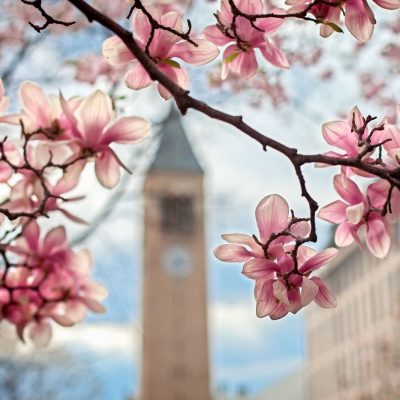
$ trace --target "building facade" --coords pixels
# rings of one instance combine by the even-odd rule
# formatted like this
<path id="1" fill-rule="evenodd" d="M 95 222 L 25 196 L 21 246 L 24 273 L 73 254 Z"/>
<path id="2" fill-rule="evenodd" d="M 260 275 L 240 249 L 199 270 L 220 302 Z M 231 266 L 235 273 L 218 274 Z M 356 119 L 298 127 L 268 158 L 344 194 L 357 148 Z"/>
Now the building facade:
<path id="1" fill-rule="evenodd" d="M 143 305 L 143 348 L 141 400 L 209 400 L 209 373 L 207 319 L 206 271 L 204 225 L 203 192 L 203 172 L 191 148 L 181 124 L 179 115 L 173 108 L 163 127 L 160 145 L 147 176 L 144 187 L 145 213 L 144 230 Z"/>
<path id="2" fill-rule="evenodd" d="M 325 310 L 313 304 L 308 308 L 306 332 L 308 352 L 307 369 L 309 400 L 400 400 L 400 260 L 399 229 L 396 225 L 390 254 L 383 260 L 378 260 L 366 250 L 362 251 L 356 246 L 344 249 L 329 267 L 321 274 L 324 280 L 336 296 L 338 301 L 338 307 L 332 310 Z"/>

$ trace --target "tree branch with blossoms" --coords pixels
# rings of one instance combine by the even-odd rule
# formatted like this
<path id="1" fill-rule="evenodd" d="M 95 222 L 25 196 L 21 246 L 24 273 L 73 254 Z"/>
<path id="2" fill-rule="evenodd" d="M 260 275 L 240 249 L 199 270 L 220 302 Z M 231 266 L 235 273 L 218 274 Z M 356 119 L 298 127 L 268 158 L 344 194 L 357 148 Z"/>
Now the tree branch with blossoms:
<path id="1" fill-rule="evenodd" d="M 390 225 L 398 221 L 400 214 L 400 132 L 397 127 L 384 121 L 371 128 L 374 117 L 364 117 L 356 107 L 351 111 L 347 119 L 325 123 L 322 130 L 325 140 L 341 152 L 331 151 L 324 154 L 302 154 L 295 148 L 272 138 L 248 125 L 241 116 L 225 113 L 192 96 L 189 91 L 189 77 L 180 62 L 198 65 L 206 64 L 218 57 L 219 47 L 224 47 L 221 75 L 223 80 L 231 74 L 247 79 L 258 73 L 257 50 L 271 64 L 279 68 L 289 68 L 289 63 L 284 53 L 270 38 L 287 19 L 301 19 L 323 25 L 319 33 L 324 37 L 341 30 L 339 26 L 341 14 L 345 15 L 345 24 L 355 38 L 365 43 L 371 37 L 376 20 L 367 3 L 296 0 L 288 0 L 289 9 L 265 10 L 261 0 L 251 2 L 228 0 L 222 0 L 221 8 L 216 14 L 217 24 L 206 27 L 200 35 L 194 35 L 189 24 L 189 31 L 183 31 L 182 16 L 177 12 L 164 13 L 146 7 L 139 1 L 135 2 L 128 15 L 132 18 L 132 32 L 82 0 L 66 0 L 85 15 L 90 22 L 97 22 L 116 35 L 103 42 L 103 54 L 112 65 L 131 64 L 125 80 L 127 86 L 136 91 L 157 82 L 159 93 L 165 100 L 173 97 L 182 114 L 191 109 L 232 126 L 259 143 L 263 150 L 274 149 L 290 160 L 298 180 L 302 195 L 309 204 L 309 217 L 300 219 L 290 212 L 287 202 L 278 195 L 267 196 L 257 205 L 256 216 L 260 237 L 240 234 L 222 235 L 228 243 L 215 249 L 216 256 L 223 261 L 244 262 L 243 274 L 256 281 L 257 315 L 261 317 L 281 318 L 289 312 L 296 312 L 314 300 L 323 307 L 329 308 L 336 305 L 334 297 L 320 278 L 310 275 L 317 269 L 325 265 L 336 256 L 338 250 L 331 248 L 318 253 L 304 244 L 317 241 L 316 218 L 319 205 L 308 190 L 302 169 L 305 164 L 315 164 L 319 167 L 340 166 L 342 172 L 334 177 L 334 186 L 342 200 L 337 200 L 319 210 L 318 217 L 338 225 L 335 238 L 337 246 L 346 246 L 354 241 L 361 242 L 362 229 L 366 228 L 365 239 L 368 248 L 376 257 L 385 258 L 390 246 Z M 62 111 L 74 131 L 78 129 L 73 109 L 61 98 Z M 369 184 L 364 194 L 353 180 L 353 176 L 378 179 Z M 381 7 L 394 10 L 400 7 L 397 0 L 373 0 Z M 103 176 L 103 185 L 112 187 L 115 179 Z M 99 149 L 90 145 L 89 155 L 97 154 Z"/>

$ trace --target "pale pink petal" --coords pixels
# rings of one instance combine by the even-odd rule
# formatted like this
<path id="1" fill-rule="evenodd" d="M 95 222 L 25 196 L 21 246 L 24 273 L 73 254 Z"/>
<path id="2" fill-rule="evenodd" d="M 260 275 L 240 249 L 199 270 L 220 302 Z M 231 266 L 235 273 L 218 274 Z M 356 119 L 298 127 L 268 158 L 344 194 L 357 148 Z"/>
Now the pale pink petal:
<path id="1" fill-rule="evenodd" d="M 45 95 L 43 91 L 40 86 L 35 83 L 28 81 L 26 81 L 21 84 L 19 92 L 20 99 L 24 109 L 35 128 L 42 127 L 46 127 L 50 124 L 49 115 L 49 104 Z"/>
<path id="2" fill-rule="evenodd" d="M 150 123 L 146 119 L 138 117 L 122 117 L 114 122 L 112 125 L 107 128 L 103 135 L 102 140 L 102 144 L 108 145 L 113 142 L 125 144 L 136 143 L 146 138 L 148 135 L 150 128 Z"/>
<path id="3" fill-rule="evenodd" d="M 52 330 L 50 325 L 48 321 L 42 320 L 39 322 L 33 322 L 29 327 L 29 336 L 32 341 L 36 346 L 41 348 L 46 347 L 49 343 L 51 339 L 52 334 Z"/>
<path id="4" fill-rule="evenodd" d="M 243 267 L 242 273 L 246 276 L 251 279 L 270 279 L 274 277 L 276 272 L 279 272 L 279 268 L 277 264 L 269 260 L 260 258 L 253 258 L 246 262 Z"/>
<path id="5" fill-rule="evenodd" d="M 246 261 L 250 259 L 252 255 L 249 251 L 242 246 L 234 244 L 227 244 L 218 246 L 214 251 L 214 254 L 219 260 L 229 262 L 235 262 Z"/>
<path id="6" fill-rule="evenodd" d="M 288 314 L 289 310 L 288 306 L 286 304 L 282 303 L 277 303 L 279 304 L 275 304 L 275 306 L 271 311 L 269 314 L 270 319 L 273 320 L 277 320 L 282 318 L 286 315 Z"/>
<path id="7" fill-rule="evenodd" d="M 117 65 L 124 64 L 134 59 L 134 57 L 130 51 L 118 36 L 112 36 L 104 41 L 102 47 L 102 51 L 103 55 L 107 60 L 110 64 Z"/>
<path id="8" fill-rule="evenodd" d="M 128 88 L 135 90 L 143 89 L 143 88 L 147 87 L 152 84 L 152 80 L 147 72 L 144 68 L 139 62 L 132 63 L 132 68 L 128 71 L 125 77 L 125 82 Z"/>
<path id="9" fill-rule="evenodd" d="M 400 1 L 398 0 L 373 0 L 377 5 L 383 8 L 391 10 L 399 9 L 400 7 Z"/>
<path id="10" fill-rule="evenodd" d="M 278 280 L 273 283 L 273 291 L 275 298 L 285 305 L 289 306 L 288 293 L 288 291 L 286 285 L 280 280 Z"/>
<path id="11" fill-rule="evenodd" d="M 309 234 L 311 227 L 309 222 L 305 221 L 301 221 L 296 223 L 291 226 L 290 231 L 291 232 L 295 235 L 299 237 L 305 237 Z"/>
<path id="12" fill-rule="evenodd" d="M 387 181 L 380 179 L 379 180 L 369 185 L 366 192 L 367 198 L 369 198 L 373 207 L 380 208 L 385 204 L 387 198 L 389 193 L 390 185 Z"/>
<path id="13" fill-rule="evenodd" d="M 225 45 L 232 41 L 232 39 L 224 35 L 221 31 L 216 25 L 211 25 L 206 27 L 203 31 L 203 35 L 209 40 L 215 44 L 221 46 Z"/>
<path id="14" fill-rule="evenodd" d="M 364 215 L 365 208 L 363 202 L 359 203 L 352 206 L 347 207 L 346 212 L 346 216 L 348 221 L 353 224 L 358 224 L 362 219 Z"/>
<path id="15" fill-rule="evenodd" d="M 60 248 L 67 248 L 67 241 L 65 227 L 61 226 L 58 227 L 53 229 L 49 231 L 45 238 L 43 242 L 43 252 L 48 255 L 55 250 L 59 249 Z"/>
<path id="16" fill-rule="evenodd" d="M 238 57 L 241 51 L 236 45 L 229 45 L 225 50 L 223 54 L 223 59 L 221 71 L 221 79 L 224 80 L 226 79 L 228 75 L 231 68 L 231 64 L 236 57 Z"/>
<path id="17" fill-rule="evenodd" d="M 363 196 L 360 190 L 356 184 L 351 180 L 342 174 L 334 176 L 334 185 L 335 189 L 341 197 L 351 205 L 357 204 L 363 201 Z"/>
<path id="18" fill-rule="evenodd" d="M 334 248 L 328 248 L 318 253 L 309 259 L 299 268 L 299 272 L 303 274 L 309 273 L 309 272 L 319 268 L 325 265 L 338 255 L 338 249 Z"/>
<path id="19" fill-rule="evenodd" d="M 237 57 L 228 63 L 229 68 L 236 74 L 240 75 L 241 79 L 248 79 L 255 75 L 258 70 L 258 66 L 254 50 L 251 49 L 246 52 L 240 52 Z"/>
<path id="20" fill-rule="evenodd" d="M 101 91 L 97 90 L 86 98 L 81 105 L 80 114 L 80 123 L 83 125 L 81 130 L 84 136 L 88 146 L 97 145 L 100 141 L 102 132 L 105 127 L 112 119 L 114 114 L 110 97 Z"/>
<path id="21" fill-rule="evenodd" d="M 119 181 L 120 177 L 120 165 L 115 156 L 108 148 L 107 150 L 97 154 L 95 161 L 95 170 L 98 180 L 103 187 L 110 189 L 116 186 Z"/>
<path id="22" fill-rule="evenodd" d="M 288 220 L 289 210 L 288 204 L 284 198 L 275 194 L 264 197 L 257 205 L 255 213 L 257 223 L 260 234 L 260 240 L 264 243 L 268 241 L 272 233 L 278 233 L 286 229 Z"/>
<path id="23" fill-rule="evenodd" d="M 152 27 L 147 16 L 139 9 L 135 14 L 133 20 L 133 28 L 135 33 L 140 40 L 144 43 L 146 43 L 150 36 Z M 156 7 L 151 7 L 152 16 L 157 20 L 159 19 L 160 15 Z"/>
<path id="24" fill-rule="evenodd" d="M 195 41 L 198 46 L 197 47 L 185 41 L 178 44 L 172 48 L 169 57 L 177 57 L 190 64 L 197 65 L 202 65 L 207 63 L 211 61 L 217 57 L 219 53 L 218 48 L 211 42 L 207 40 L 201 39 L 196 39 Z"/>
<path id="25" fill-rule="evenodd" d="M 301 302 L 303 306 L 305 306 L 309 304 L 316 296 L 319 290 L 319 288 L 317 284 L 310 279 L 305 276 L 304 275 L 303 280 L 301 294 Z"/>
<path id="26" fill-rule="evenodd" d="M 307 260 L 314 256 L 314 255 L 318 253 L 313 249 L 307 246 L 302 245 L 302 246 L 299 247 L 297 253 L 297 260 L 299 265 L 303 265 Z"/>
<path id="27" fill-rule="evenodd" d="M 362 42 L 367 42 L 372 35 L 374 28 L 375 21 L 372 12 L 367 4 L 366 0 L 346 0 L 345 7 L 345 22 L 346 26 L 355 38 Z"/>
<path id="28" fill-rule="evenodd" d="M 265 47 L 260 48 L 263 55 L 270 63 L 279 68 L 281 68 L 288 69 L 290 66 L 288 61 L 284 53 L 271 41 L 265 35 Z"/>
<path id="29" fill-rule="evenodd" d="M 261 29 L 266 33 L 270 34 L 275 32 L 284 22 L 284 18 L 264 18 L 258 21 L 257 22 L 257 27 Z M 276 8 L 269 11 L 269 13 L 272 13 L 278 15 L 286 14 L 287 13 L 284 9 L 278 8 Z"/>
<path id="30" fill-rule="evenodd" d="M 335 244 L 340 247 L 348 246 L 349 245 L 354 242 L 355 238 L 354 225 L 353 225 L 346 222 L 340 224 L 337 228 L 335 235 Z"/>
<path id="31" fill-rule="evenodd" d="M 319 218 L 333 223 L 341 223 L 346 221 L 346 209 L 348 205 L 341 201 L 337 200 L 325 206 L 319 210 L 318 215 Z"/>
<path id="32" fill-rule="evenodd" d="M 0 182 L 2 183 L 7 182 L 9 178 L 13 175 L 13 170 L 6 162 L 2 161 L 0 161 Z"/>
<path id="33" fill-rule="evenodd" d="M 325 139 L 330 145 L 337 147 L 344 150 L 351 155 L 358 153 L 357 138 L 356 134 L 351 131 L 351 126 L 348 122 L 344 121 L 331 121 L 323 124 L 322 128 L 322 132 Z"/>
<path id="34" fill-rule="evenodd" d="M 328 13 L 327 14 L 324 19 L 324 20 L 335 24 L 335 25 L 339 25 L 340 19 L 341 11 L 340 7 L 329 7 Z M 325 38 L 331 35 L 334 31 L 329 25 L 323 24 L 322 23 L 320 30 L 320 35 Z"/>
<path id="35" fill-rule="evenodd" d="M 245 245 L 249 246 L 252 250 L 255 256 L 258 256 L 264 258 L 264 251 L 260 245 L 256 243 L 253 237 L 248 235 L 235 233 L 233 234 L 227 234 L 221 235 L 222 239 L 230 243 L 237 244 Z"/>
<path id="36" fill-rule="evenodd" d="M 165 64 L 163 65 L 159 65 L 159 69 L 182 88 L 187 89 L 189 85 L 189 78 L 187 72 L 184 68 L 175 68 Z M 170 98 L 171 96 L 170 92 L 166 88 L 159 83 L 157 87 L 161 96 L 166 100 Z"/>
<path id="37" fill-rule="evenodd" d="M 372 254 L 381 259 L 385 257 L 388 253 L 390 246 L 391 239 L 390 237 L 389 228 L 383 221 L 382 217 L 378 216 L 374 216 L 368 220 L 367 224 L 366 243 L 368 248 Z"/>
<path id="38" fill-rule="evenodd" d="M 87 162 L 86 160 L 79 160 L 68 166 L 61 179 L 57 183 L 51 191 L 53 195 L 60 195 L 70 191 L 79 183 L 79 179 L 82 172 Z"/>
<path id="39" fill-rule="evenodd" d="M 257 317 L 262 318 L 269 315 L 272 310 L 276 307 L 276 299 L 273 293 L 273 283 L 272 279 L 267 281 L 262 281 L 262 283 L 256 283 L 256 288 L 255 293 L 257 302 L 256 309 L 256 313 Z"/>
<path id="40" fill-rule="evenodd" d="M 335 308 L 337 304 L 335 296 L 332 294 L 328 287 L 324 284 L 320 278 L 316 277 L 312 277 L 311 279 L 314 283 L 318 285 L 319 290 L 314 300 L 320 307 L 327 308 Z"/>

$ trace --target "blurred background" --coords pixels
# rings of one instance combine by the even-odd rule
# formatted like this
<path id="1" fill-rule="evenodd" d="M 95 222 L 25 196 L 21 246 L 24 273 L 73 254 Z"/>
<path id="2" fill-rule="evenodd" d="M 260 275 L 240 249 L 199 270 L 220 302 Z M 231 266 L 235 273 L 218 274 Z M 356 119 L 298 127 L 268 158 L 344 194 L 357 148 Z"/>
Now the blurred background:
<path id="1" fill-rule="evenodd" d="M 56 214 L 48 226 L 66 224 L 71 242 L 78 248 L 89 248 L 94 258 L 94 277 L 108 287 L 107 314 L 99 316 L 89 315 L 86 321 L 72 328 L 55 328 L 50 348 L 37 350 L 16 340 L 14 331 L 2 321 L 0 348 L 0 400 L 85 399 L 114 400 L 141 399 L 145 381 L 154 375 L 156 362 L 165 363 L 163 378 L 173 387 L 197 382 L 193 392 L 208 388 L 212 399 L 313 400 L 400 400 L 400 349 L 399 345 L 400 291 L 399 234 L 395 235 L 390 256 L 381 262 L 356 247 L 345 249 L 331 266 L 321 273 L 338 298 L 338 308 L 330 311 L 313 306 L 277 321 L 256 318 L 252 282 L 241 274 L 241 265 L 219 263 L 211 253 L 226 232 L 257 233 L 254 210 L 260 198 L 275 192 L 285 197 L 297 215 L 307 215 L 307 205 L 301 200 L 299 187 L 289 163 L 273 151 L 263 152 L 259 145 L 227 126 L 190 110 L 184 119 L 174 112 L 171 101 L 164 102 L 153 87 L 135 93 L 123 85 L 123 72 L 111 71 L 100 55 L 101 44 L 110 33 L 85 21 L 62 1 L 48 1 L 49 8 L 61 18 L 78 21 L 73 28 L 54 27 L 38 34 L 27 25 L 27 21 L 40 21 L 40 17 L 29 7 L 12 0 L 4 0 L 0 12 L 0 70 L 13 111 L 18 110 L 17 90 L 23 79 L 39 82 L 49 94 L 86 95 L 98 87 L 112 95 L 120 115 L 140 115 L 152 121 L 151 137 L 139 145 L 115 148 L 134 174 L 124 174 L 118 187 L 109 192 L 96 183 L 93 170 L 88 168 L 75 192 L 86 196 L 83 201 L 70 206 L 71 210 L 91 223 L 87 226 L 75 226 Z M 375 8 L 378 24 L 370 43 L 362 47 L 347 31 L 324 40 L 318 36 L 318 27 L 303 23 L 287 22 L 278 40 L 291 62 L 291 69 L 283 72 L 263 63 L 260 75 L 242 84 L 235 79 L 219 82 L 220 58 L 209 66 L 189 70 L 193 95 L 229 113 L 243 115 L 247 123 L 267 134 L 307 153 L 329 151 L 320 131 L 322 123 L 344 117 L 356 103 L 363 113 L 395 121 L 400 83 L 399 12 L 383 12 Z M 310 165 L 305 172 L 310 191 L 322 206 L 336 199 L 331 181 L 336 169 L 316 169 Z M 195 30 L 212 23 L 218 3 L 197 0 L 185 6 Z M 106 2 L 99 0 L 92 2 L 126 24 L 126 1 Z M 332 243 L 333 230 L 329 224 L 318 222 L 319 249 Z M 146 339 L 161 352 L 146 352 Z M 184 399 L 183 391 L 171 398 Z M 178 217 L 183 227 L 172 222 Z"/>

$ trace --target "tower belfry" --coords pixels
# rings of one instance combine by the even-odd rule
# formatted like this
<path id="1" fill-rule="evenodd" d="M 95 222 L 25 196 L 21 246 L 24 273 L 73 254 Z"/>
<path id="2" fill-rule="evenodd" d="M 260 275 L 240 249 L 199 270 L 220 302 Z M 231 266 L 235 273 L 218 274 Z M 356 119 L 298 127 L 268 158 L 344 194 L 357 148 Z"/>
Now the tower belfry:
<path id="1" fill-rule="evenodd" d="M 209 400 L 209 366 L 208 355 L 206 273 L 203 200 L 203 171 L 195 156 L 182 126 L 180 114 L 173 107 L 162 128 L 162 135 L 156 156 L 148 171 L 144 187 L 145 210 L 144 224 L 143 317 L 143 350 L 141 400 Z"/>

